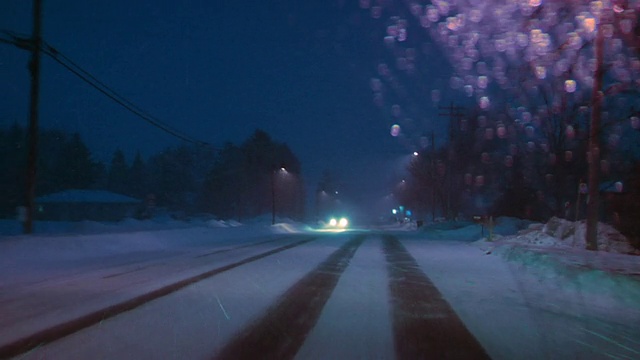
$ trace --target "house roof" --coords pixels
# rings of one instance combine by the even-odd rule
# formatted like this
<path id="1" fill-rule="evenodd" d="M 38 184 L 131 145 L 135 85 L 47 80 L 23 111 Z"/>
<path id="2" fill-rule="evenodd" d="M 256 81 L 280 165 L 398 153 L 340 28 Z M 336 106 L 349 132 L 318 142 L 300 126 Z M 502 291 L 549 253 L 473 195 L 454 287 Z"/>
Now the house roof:
<path id="1" fill-rule="evenodd" d="M 83 190 L 72 189 L 43 196 L 36 199 L 36 203 L 138 203 L 141 201 L 134 198 L 104 190 Z"/>

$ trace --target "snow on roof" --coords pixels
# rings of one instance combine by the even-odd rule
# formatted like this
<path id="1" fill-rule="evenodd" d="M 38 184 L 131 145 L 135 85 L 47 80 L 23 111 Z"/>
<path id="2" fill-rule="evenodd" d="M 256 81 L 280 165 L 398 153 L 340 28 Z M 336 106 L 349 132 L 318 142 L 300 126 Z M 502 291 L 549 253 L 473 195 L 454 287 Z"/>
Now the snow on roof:
<path id="1" fill-rule="evenodd" d="M 36 203 L 137 203 L 141 201 L 134 198 L 104 190 L 82 190 L 73 189 L 51 194 L 37 198 Z"/>

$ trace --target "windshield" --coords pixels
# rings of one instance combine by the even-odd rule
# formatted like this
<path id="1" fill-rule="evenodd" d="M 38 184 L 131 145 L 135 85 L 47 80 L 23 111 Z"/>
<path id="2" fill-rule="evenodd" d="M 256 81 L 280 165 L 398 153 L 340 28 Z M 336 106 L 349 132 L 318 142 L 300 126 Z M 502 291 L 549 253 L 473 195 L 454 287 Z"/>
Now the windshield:
<path id="1" fill-rule="evenodd" d="M 0 358 L 370 359 L 545 359 L 640 358 L 640 223 L 640 56 L 640 1 L 487 0 L 381 0 L 155 1 L 4 0 L 0 10 L 0 312 Z"/>

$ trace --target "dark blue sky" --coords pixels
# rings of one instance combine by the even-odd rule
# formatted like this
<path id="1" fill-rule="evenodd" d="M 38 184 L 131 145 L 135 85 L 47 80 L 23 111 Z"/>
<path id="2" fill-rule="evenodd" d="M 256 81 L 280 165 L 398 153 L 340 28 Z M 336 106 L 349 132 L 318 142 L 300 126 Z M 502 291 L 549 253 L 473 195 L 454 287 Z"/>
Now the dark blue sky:
<path id="1" fill-rule="evenodd" d="M 265 129 L 275 140 L 287 143 L 301 160 L 307 185 L 314 188 L 321 171 L 330 169 L 346 182 L 365 189 L 382 187 L 392 173 L 400 171 L 396 161 L 409 150 L 389 135 L 389 123 L 382 112 L 373 106 L 369 79 L 375 73 L 376 52 L 383 35 L 357 7 L 357 1 L 306 1 L 280 0 L 255 2 L 192 0 L 112 0 L 106 1 L 44 0 L 44 37 L 46 41 L 141 108 L 188 136 L 220 146 L 224 141 L 241 142 L 257 128 Z M 87 85 L 46 56 L 42 65 L 41 121 L 42 127 L 57 127 L 80 132 L 97 160 L 108 161 L 116 148 L 123 148 L 131 156 L 137 149 L 148 155 L 180 141 L 142 121 Z M 0 124 L 27 123 L 29 76 L 27 70 L 28 52 L 0 43 Z M 26 34 L 31 33 L 31 0 L 4 0 L 0 14 L 0 28 Z"/>

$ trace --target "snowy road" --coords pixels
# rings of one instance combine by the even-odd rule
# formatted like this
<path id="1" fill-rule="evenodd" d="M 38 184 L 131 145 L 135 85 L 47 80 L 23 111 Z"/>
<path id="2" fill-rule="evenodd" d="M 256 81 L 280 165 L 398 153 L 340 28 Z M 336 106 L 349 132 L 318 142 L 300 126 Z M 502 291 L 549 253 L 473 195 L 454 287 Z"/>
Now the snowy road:
<path id="1" fill-rule="evenodd" d="M 335 359 L 443 359 L 636 358 L 639 353 L 638 309 L 623 303 L 575 301 L 574 293 L 565 291 L 557 280 L 541 284 L 540 278 L 496 257 L 484 255 L 479 249 L 457 241 L 432 241 L 402 233 L 354 232 L 327 234 L 308 232 L 211 243 L 160 252 L 157 258 L 146 252 L 137 263 L 126 257 L 119 261 L 116 256 L 73 272 L 62 263 L 42 268 L 43 273 L 59 268 L 58 275 L 37 283 L 37 273 L 25 277 L 21 285 L 11 283 L 0 287 L 0 359 L 9 356 L 24 359 Z"/>
<path id="2" fill-rule="evenodd" d="M 109 358 L 113 359 L 202 358 L 236 359 L 257 358 L 394 358 L 438 357 L 445 358 L 487 358 L 486 354 L 396 237 L 351 233 L 338 235 L 294 236 L 251 243 L 225 249 L 209 249 L 189 256 L 190 266 L 203 269 L 203 259 L 216 257 L 216 267 L 192 276 L 185 276 L 186 257 L 162 258 L 162 264 L 146 261 L 131 268 L 111 269 L 49 282 L 50 287 L 65 290 L 73 288 L 79 297 L 66 308 L 48 294 L 41 314 L 28 314 L 27 320 L 49 315 L 45 310 L 69 311 L 77 314 L 66 325 L 45 329 L 30 338 L 33 343 L 48 342 L 23 353 L 20 358 Z M 183 271 L 182 279 L 162 286 L 139 295 L 114 301 L 115 292 L 134 283 L 136 290 L 150 275 L 167 274 Z M 103 304 L 105 308 L 87 312 L 83 316 L 77 308 L 81 302 Z M 18 342 L 3 349 L 8 352 L 29 344 Z M 18 316 L 1 319 L 18 324 L 25 319 Z M 110 282 L 117 278 L 118 288 L 110 288 Z"/>

